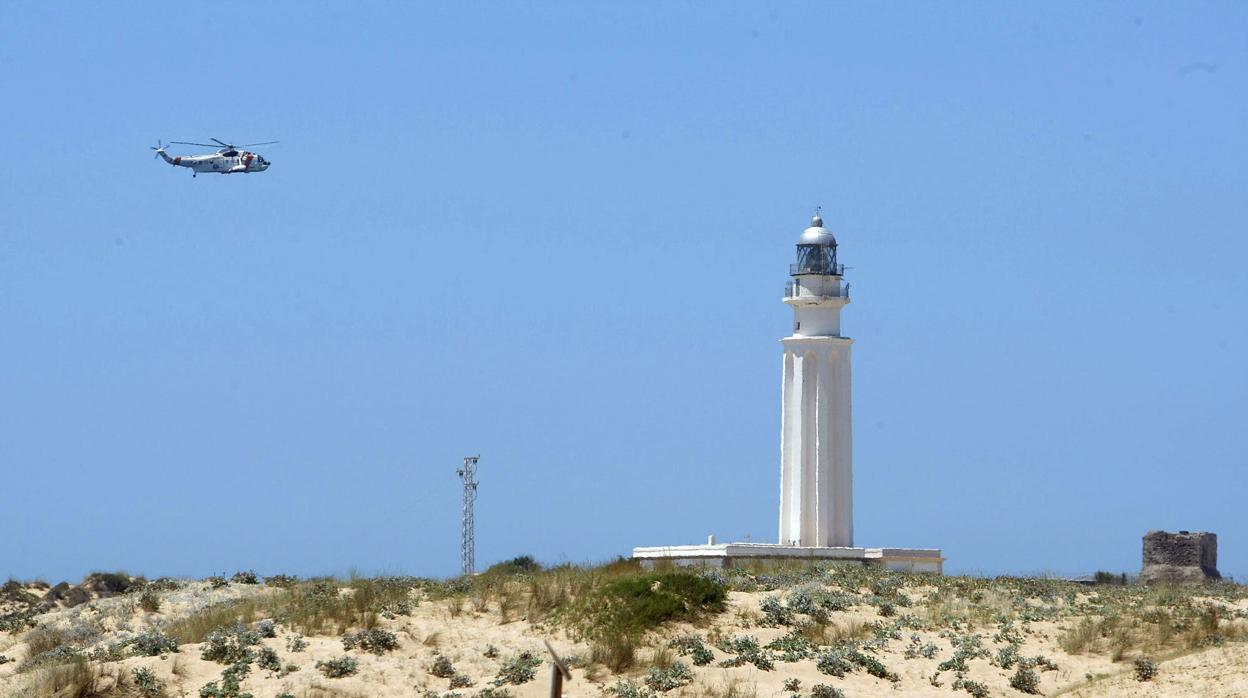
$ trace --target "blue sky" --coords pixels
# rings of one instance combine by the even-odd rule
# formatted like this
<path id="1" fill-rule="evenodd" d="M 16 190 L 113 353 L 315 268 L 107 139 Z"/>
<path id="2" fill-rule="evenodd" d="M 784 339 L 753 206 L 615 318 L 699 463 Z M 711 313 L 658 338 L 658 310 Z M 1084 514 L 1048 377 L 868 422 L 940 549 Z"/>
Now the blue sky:
<path id="1" fill-rule="evenodd" d="M 781 346 L 792 316 L 780 299 L 795 241 L 817 204 L 837 234 L 855 296 L 842 325 L 854 344 L 856 535 L 859 545 L 942 546 L 955 573 L 1138 571 L 1141 536 L 1150 529 L 1217 531 L 1222 573 L 1248 580 L 1248 403 L 1248 196 L 1248 10 L 1240 3 L 504 3 L 180 4 L 12 2 L 0 27 L 1 122 L 6 138 L 0 197 L 0 575 L 72 579 L 99 567 L 160 574 L 385 572 L 446 576 L 458 571 L 460 457 L 480 452 L 479 564 L 527 553 L 549 562 L 606 560 L 641 545 L 776 537 Z M 156 139 L 204 142 L 209 136 L 243 143 L 278 139 L 266 174 L 196 177 L 151 158 Z"/>

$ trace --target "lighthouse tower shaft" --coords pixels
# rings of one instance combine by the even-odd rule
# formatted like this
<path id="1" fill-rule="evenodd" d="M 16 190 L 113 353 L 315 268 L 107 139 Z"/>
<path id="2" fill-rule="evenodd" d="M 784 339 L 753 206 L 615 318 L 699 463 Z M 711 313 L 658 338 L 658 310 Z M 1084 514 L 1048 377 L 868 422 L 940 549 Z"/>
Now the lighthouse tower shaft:
<path id="1" fill-rule="evenodd" d="M 851 396 L 851 339 L 840 334 L 840 311 L 849 301 L 849 286 L 843 283 L 843 266 L 837 263 L 835 238 L 817 215 L 799 240 L 796 263 L 791 266 L 784 302 L 794 309 L 794 334 L 781 340 L 783 347 L 780 544 L 810 547 L 853 547 Z"/>

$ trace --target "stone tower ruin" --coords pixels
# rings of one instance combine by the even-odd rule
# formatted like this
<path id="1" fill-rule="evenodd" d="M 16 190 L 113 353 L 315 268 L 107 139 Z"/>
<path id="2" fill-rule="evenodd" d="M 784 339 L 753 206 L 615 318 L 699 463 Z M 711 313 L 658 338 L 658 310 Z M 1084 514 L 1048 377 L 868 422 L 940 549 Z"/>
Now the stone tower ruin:
<path id="1" fill-rule="evenodd" d="M 1150 531 L 1143 538 L 1143 565 L 1138 580 L 1143 583 L 1164 582 L 1176 582 L 1181 583 L 1200 582 L 1222 579 L 1217 569 L 1217 537 L 1215 533 L 1181 531 L 1177 533 L 1161 531 Z"/>

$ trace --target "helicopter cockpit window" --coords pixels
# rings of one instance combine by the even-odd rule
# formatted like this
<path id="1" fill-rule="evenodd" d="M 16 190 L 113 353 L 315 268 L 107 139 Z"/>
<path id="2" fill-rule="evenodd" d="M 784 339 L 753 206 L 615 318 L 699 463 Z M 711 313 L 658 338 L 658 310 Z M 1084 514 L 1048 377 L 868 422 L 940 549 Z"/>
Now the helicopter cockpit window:
<path id="1" fill-rule="evenodd" d="M 227 157 L 234 157 L 238 155 L 238 152 L 234 150 L 229 150 L 223 153 L 223 155 Z"/>

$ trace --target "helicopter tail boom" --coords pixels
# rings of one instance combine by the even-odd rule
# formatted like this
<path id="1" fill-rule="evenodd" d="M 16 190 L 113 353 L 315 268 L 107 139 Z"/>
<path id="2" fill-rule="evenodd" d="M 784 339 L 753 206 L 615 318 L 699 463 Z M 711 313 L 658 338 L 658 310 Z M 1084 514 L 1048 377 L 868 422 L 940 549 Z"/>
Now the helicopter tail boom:
<path id="1" fill-rule="evenodd" d="M 166 162 L 172 165 L 177 164 L 174 159 L 169 156 L 166 151 L 166 146 L 161 144 L 159 140 L 157 146 L 150 148 L 155 151 L 155 157 L 163 158 Z"/>

